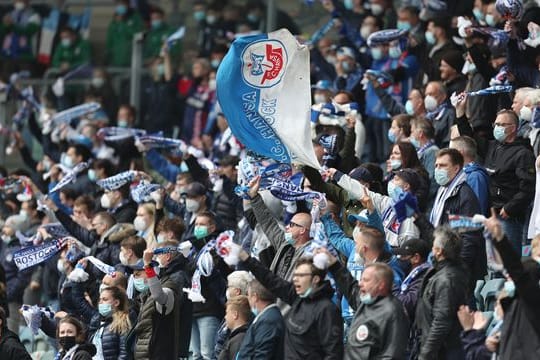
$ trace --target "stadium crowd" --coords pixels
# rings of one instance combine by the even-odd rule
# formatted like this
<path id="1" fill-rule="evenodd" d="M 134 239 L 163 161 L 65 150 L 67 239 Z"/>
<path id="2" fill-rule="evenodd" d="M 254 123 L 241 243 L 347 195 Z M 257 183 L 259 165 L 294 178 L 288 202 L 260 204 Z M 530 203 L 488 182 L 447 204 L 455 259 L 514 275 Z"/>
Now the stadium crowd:
<path id="1" fill-rule="evenodd" d="M 0 21 L 0 88 L 17 106 L 12 119 L 2 119 L 2 135 L 10 139 L 9 151 L 19 154 L 25 166 L 0 169 L 0 359 L 171 359 L 303 359 L 540 359 L 540 52 L 540 8 L 536 1 L 502 0 L 309 0 L 303 9 L 324 8 L 325 24 L 312 36 L 305 36 L 287 13 L 277 9 L 276 28 L 286 28 L 309 47 L 312 104 L 309 136 L 321 169 L 301 164 L 281 164 L 253 152 L 235 137 L 216 95 L 216 72 L 235 38 L 266 32 L 266 3 L 193 0 L 191 13 L 198 27 L 196 50 L 166 40 L 177 30 L 168 24 L 165 10 L 142 1 L 116 0 L 106 38 L 103 67 L 94 66 L 86 15 L 74 17 L 55 10 L 41 15 L 29 0 L 15 0 Z M 144 31 L 143 64 L 148 70 L 137 109 L 114 87 L 106 67 L 129 67 L 133 35 Z M 60 79 L 35 99 L 31 88 L 20 86 L 23 71 L 38 77 L 48 65 L 59 69 Z M 67 74 L 86 66 L 90 86 L 70 85 Z M 98 103 L 100 108 L 69 117 L 75 107 Z M 198 52 L 187 72 L 183 60 L 187 51 Z M 276 184 L 286 182 L 288 191 Z"/>

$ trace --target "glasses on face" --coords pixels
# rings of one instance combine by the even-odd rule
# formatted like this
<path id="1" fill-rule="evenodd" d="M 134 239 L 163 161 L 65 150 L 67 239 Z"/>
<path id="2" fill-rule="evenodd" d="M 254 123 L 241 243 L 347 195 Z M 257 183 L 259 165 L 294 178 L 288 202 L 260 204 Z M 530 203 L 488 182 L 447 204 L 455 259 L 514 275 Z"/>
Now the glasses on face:
<path id="1" fill-rule="evenodd" d="M 289 222 L 289 227 L 296 227 L 305 228 L 305 227 L 299 224 L 292 221 Z"/>
<path id="2" fill-rule="evenodd" d="M 312 276 L 312 273 L 293 273 L 293 278 L 297 277 L 301 277 Z"/>

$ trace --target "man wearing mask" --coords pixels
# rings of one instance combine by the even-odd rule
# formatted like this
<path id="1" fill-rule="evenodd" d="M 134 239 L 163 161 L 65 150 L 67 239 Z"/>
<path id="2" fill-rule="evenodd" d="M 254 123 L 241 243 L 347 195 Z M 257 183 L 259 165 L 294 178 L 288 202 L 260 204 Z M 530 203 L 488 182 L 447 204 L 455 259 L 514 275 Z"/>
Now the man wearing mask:
<path id="1" fill-rule="evenodd" d="M 425 118 L 431 122 L 435 131 L 434 138 L 436 144 L 440 149 L 448 146 L 450 139 L 450 127 L 454 124 L 455 118 L 455 111 L 447 99 L 447 93 L 446 89 L 442 83 L 437 81 L 428 83 L 426 87 L 424 102 L 427 113 Z"/>
<path id="2" fill-rule="evenodd" d="M 460 262 L 461 242 L 459 235 L 445 227 L 440 227 L 435 230 L 432 251 L 434 258 L 434 267 L 425 275 L 417 305 L 415 320 L 415 330 L 421 334 L 416 340 L 417 344 L 414 348 L 412 356 L 416 356 L 419 360 L 436 359 L 460 359 L 464 357 L 460 336 L 461 327 L 457 318 L 457 312 L 460 306 L 467 303 L 466 295 L 467 283 L 466 271 Z"/>
<path id="3" fill-rule="evenodd" d="M 125 67 L 130 65 L 132 56 L 132 48 L 133 36 L 143 30 L 143 21 L 138 13 L 129 6 L 129 0 L 117 0 L 114 12 L 113 19 L 109 25 L 107 30 L 106 47 L 106 61 L 109 66 Z"/>
<path id="4" fill-rule="evenodd" d="M 393 272 L 389 266 L 378 262 L 367 265 L 362 274 L 361 280 L 357 281 L 338 261 L 325 250 L 321 250 L 329 256 L 329 270 L 336 281 L 338 288 L 344 295 L 352 308 L 356 311 L 350 327 L 348 338 L 343 359 L 347 360 L 358 359 L 388 358 L 397 359 L 405 358 L 405 354 L 408 336 L 408 320 L 402 305 L 396 298 L 392 296 Z"/>

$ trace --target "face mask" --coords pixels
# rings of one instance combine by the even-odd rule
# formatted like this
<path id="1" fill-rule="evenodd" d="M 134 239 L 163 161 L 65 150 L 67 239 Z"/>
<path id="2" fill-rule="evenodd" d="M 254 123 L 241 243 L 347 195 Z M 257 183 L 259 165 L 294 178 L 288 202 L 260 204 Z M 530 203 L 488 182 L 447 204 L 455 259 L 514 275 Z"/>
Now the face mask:
<path id="1" fill-rule="evenodd" d="M 88 169 L 88 177 L 90 181 L 95 182 L 97 180 L 97 176 L 95 171 L 94 169 L 90 169 L 89 171 Z"/>
<path id="2" fill-rule="evenodd" d="M 405 109 L 408 115 L 414 115 L 414 109 L 413 104 L 411 100 L 407 100 L 407 101 L 405 105 Z"/>
<path id="3" fill-rule="evenodd" d="M 105 317 L 109 316 L 112 312 L 112 305 L 110 304 L 98 304 L 98 310 L 100 314 L 101 315 Z"/>
<path id="4" fill-rule="evenodd" d="M 63 38 L 62 40 L 61 38 L 61 43 L 63 47 L 67 47 L 71 46 L 71 39 L 67 38 Z"/>
<path id="5" fill-rule="evenodd" d="M 250 14 L 247 15 L 247 18 L 249 22 L 254 23 L 258 22 L 259 18 L 259 16 L 255 14 L 250 13 Z"/>
<path id="6" fill-rule="evenodd" d="M 21 11 L 25 8 L 25 4 L 22 2 L 16 2 L 14 5 L 15 10 L 20 11 Z"/>
<path id="7" fill-rule="evenodd" d="M 137 216 L 134 220 L 134 228 L 138 231 L 142 232 L 146 230 L 148 226 L 144 218 L 140 216 Z"/>
<path id="8" fill-rule="evenodd" d="M 400 169 L 402 167 L 402 163 L 401 160 L 397 159 L 393 159 L 390 161 L 391 167 L 394 170 Z"/>
<path id="9" fill-rule="evenodd" d="M 343 4 L 346 9 L 348 10 L 352 10 L 354 7 L 353 0 L 344 0 Z"/>
<path id="10" fill-rule="evenodd" d="M 506 281 L 504 284 L 504 289 L 510 298 L 513 298 L 515 295 L 515 285 L 513 281 Z"/>
<path id="11" fill-rule="evenodd" d="M 312 292 L 312 290 L 313 290 L 311 286 L 302 294 L 298 296 L 302 297 L 300 298 L 305 298 L 309 296 Z"/>
<path id="12" fill-rule="evenodd" d="M 161 233 L 159 235 L 158 233 L 157 239 L 156 239 L 158 243 L 162 243 L 162 242 L 166 241 L 166 240 L 165 236 Z"/>
<path id="13" fill-rule="evenodd" d="M 217 86 L 216 79 L 210 79 L 208 82 L 208 86 L 210 90 L 216 90 Z"/>
<path id="14" fill-rule="evenodd" d="M 200 206 L 198 202 L 196 200 L 188 198 L 187 200 L 186 198 L 186 210 L 191 213 L 194 213 L 198 211 Z"/>
<path id="15" fill-rule="evenodd" d="M 399 186 L 394 183 L 394 181 L 389 181 L 387 187 L 388 196 L 391 198 L 396 202 L 398 201 L 401 194 L 403 193 L 403 189 Z"/>
<path id="16" fill-rule="evenodd" d="M 219 59 L 212 59 L 211 61 L 211 65 L 213 69 L 217 69 L 219 66 L 221 62 L 221 60 Z"/>
<path id="17" fill-rule="evenodd" d="M 476 67 L 474 63 L 467 61 L 465 61 L 465 62 L 462 69 L 462 74 L 466 75 L 469 74 L 473 73 L 476 71 Z"/>
<path id="18" fill-rule="evenodd" d="M 125 128 L 129 127 L 128 126 L 128 121 L 125 119 L 118 119 L 117 123 L 118 127 Z"/>
<path id="19" fill-rule="evenodd" d="M 369 26 L 362 26 L 360 30 L 360 34 L 363 39 L 367 40 L 367 38 L 371 35 L 372 31 L 372 28 Z"/>
<path id="20" fill-rule="evenodd" d="M 213 15 L 210 15 L 206 16 L 206 22 L 211 25 L 216 23 L 217 19 L 217 17 Z"/>
<path id="21" fill-rule="evenodd" d="M 162 24 L 162 20 L 158 19 L 154 19 L 156 20 L 152 20 L 151 23 L 152 28 L 155 29 L 159 28 Z"/>
<path id="22" fill-rule="evenodd" d="M 22 209 L 21 209 L 19 213 L 20 216 L 24 218 L 25 221 L 28 220 L 29 216 L 27 211 Z"/>
<path id="23" fill-rule="evenodd" d="M 496 26 L 496 22 L 494 16 L 491 14 L 487 14 L 485 17 L 485 21 L 488 26 L 494 27 Z"/>
<path id="24" fill-rule="evenodd" d="M 104 84 L 105 83 L 105 79 L 100 77 L 95 77 L 91 79 L 92 86 L 93 86 L 97 88 L 101 88 Z"/>
<path id="25" fill-rule="evenodd" d="M 389 129 L 388 132 L 388 137 L 389 141 L 393 144 L 396 143 L 397 139 L 397 138 L 393 131 L 391 130 L 393 129 Z"/>
<path id="26" fill-rule="evenodd" d="M 383 53 L 381 49 L 379 48 L 372 48 L 371 50 L 371 54 L 374 60 L 378 60 L 382 59 L 383 55 Z"/>
<path id="27" fill-rule="evenodd" d="M 436 42 L 436 38 L 432 31 L 426 31 L 425 34 L 426 42 L 431 45 L 434 45 Z"/>
<path id="28" fill-rule="evenodd" d="M 398 21 L 397 24 L 397 29 L 401 30 L 405 30 L 409 31 L 412 27 L 412 26 L 409 22 L 405 21 Z"/>
<path id="29" fill-rule="evenodd" d="M 2 234 L 1 237 L 2 241 L 6 244 L 9 244 L 11 241 L 11 236 L 4 234 Z"/>
<path id="30" fill-rule="evenodd" d="M 434 176 L 435 180 L 438 185 L 443 186 L 447 185 L 450 181 L 449 174 L 448 176 L 448 171 L 445 169 L 435 169 L 434 174 Z"/>
<path id="31" fill-rule="evenodd" d="M 289 245 L 294 246 L 295 241 L 294 240 L 292 233 L 288 232 L 285 232 L 284 236 L 286 241 Z"/>
<path id="32" fill-rule="evenodd" d="M 121 264 L 125 266 L 128 265 L 128 259 L 126 257 L 124 253 L 120 252 L 119 257 L 119 261 L 120 259 Z"/>
<path id="33" fill-rule="evenodd" d="M 345 62 L 347 61 L 341 63 L 342 70 L 346 73 L 350 73 L 352 71 L 352 67 L 349 62 Z"/>
<path id="34" fill-rule="evenodd" d="M 58 259 L 57 264 L 57 268 L 58 272 L 62 274 L 63 273 L 65 272 L 64 260 L 62 259 Z"/>
<path id="35" fill-rule="evenodd" d="M 205 19 L 205 12 L 203 11 L 195 11 L 193 14 L 194 19 L 198 22 L 203 21 L 201 20 Z"/>
<path id="36" fill-rule="evenodd" d="M 421 146 L 420 142 L 415 138 L 411 136 L 409 139 L 410 143 L 417 149 L 419 149 Z"/>
<path id="37" fill-rule="evenodd" d="M 425 107 L 428 112 L 434 111 L 437 107 L 438 105 L 437 101 L 433 96 L 429 95 L 425 97 L 424 102 Z"/>
<path id="38" fill-rule="evenodd" d="M 524 106 L 520 109 L 519 118 L 525 121 L 531 121 L 532 117 L 532 111 L 529 107 L 525 106 Z"/>
<path id="39" fill-rule="evenodd" d="M 123 4 L 119 4 L 121 5 L 117 5 L 115 9 L 116 14 L 121 15 L 125 15 L 127 12 L 127 6 Z"/>
<path id="40" fill-rule="evenodd" d="M 208 236 L 208 227 L 206 226 L 197 226 L 197 224 L 194 228 L 194 235 L 197 239 L 201 239 L 207 236 Z"/>
<path id="41" fill-rule="evenodd" d="M 61 160 L 61 163 L 68 168 L 73 168 L 74 164 L 73 159 L 69 156 L 65 155 Z"/>
<path id="42" fill-rule="evenodd" d="M 493 131 L 493 135 L 496 140 L 500 142 L 504 142 L 507 137 L 505 127 L 501 126 L 495 126 L 494 130 Z"/>
<path id="43" fill-rule="evenodd" d="M 256 317 L 259 313 L 258 309 L 254 307 L 252 307 L 251 310 L 252 314 Z"/>
<path id="44" fill-rule="evenodd" d="M 476 19 L 480 22 L 482 22 L 485 18 L 485 17 L 481 9 L 477 8 L 474 8 L 473 10 L 473 14 Z"/>
<path id="45" fill-rule="evenodd" d="M 329 64 L 333 65 L 337 62 L 337 58 L 336 57 L 332 55 L 329 55 L 325 57 L 325 62 L 326 60 Z"/>
<path id="46" fill-rule="evenodd" d="M 396 59 L 400 57 L 402 53 L 401 49 L 398 47 L 390 47 L 389 50 L 389 56 L 394 59 Z"/>
<path id="47" fill-rule="evenodd" d="M 139 293 L 143 293 L 144 292 L 148 289 L 148 285 L 144 282 L 144 279 L 140 278 L 134 278 L 133 283 L 135 288 Z"/>
<path id="48" fill-rule="evenodd" d="M 363 304 L 368 305 L 373 304 L 375 300 L 371 295 L 372 294 L 367 293 L 365 294 L 361 294 L 360 296 L 360 300 Z"/>
<path id="49" fill-rule="evenodd" d="M 58 338 L 58 343 L 61 347 L 64 350 L 68 350 L 72 348 L 72 347 L 76 345 L 76 337 L 74 336 L 64 336 Z"/>
<path id="50" fill-rule="evenodd" d="M 112 206 L 111 201 L 108 195 L 109 194 L 103 194 L 100 200 L 101 207 L 105 209 L 108 209 Z"/>
<path id="51" fill-rule="evenodd" d="M 383 14 L 384 10 L 383 6 L 379 4 L 372 4 L 371 7 L 371 11 L 373 15 L 378 16 L 382 14 Z"/>

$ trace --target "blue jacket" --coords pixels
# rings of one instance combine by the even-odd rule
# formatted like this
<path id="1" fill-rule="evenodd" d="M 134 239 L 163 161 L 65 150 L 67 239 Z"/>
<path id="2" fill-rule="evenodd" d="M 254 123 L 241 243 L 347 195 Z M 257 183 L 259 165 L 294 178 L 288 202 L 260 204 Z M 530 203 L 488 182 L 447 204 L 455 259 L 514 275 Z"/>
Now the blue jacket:
<path id="1" fill-rule="evenodd" d="M 480 165 L 473 162 L 465 165 L 463 169 L 467 176 L 466 181 L 476 195 L 478 199 L 480 207 L 481 213 L 488 216 L 489 204 L 489 176 L 485 168 Z"/>

